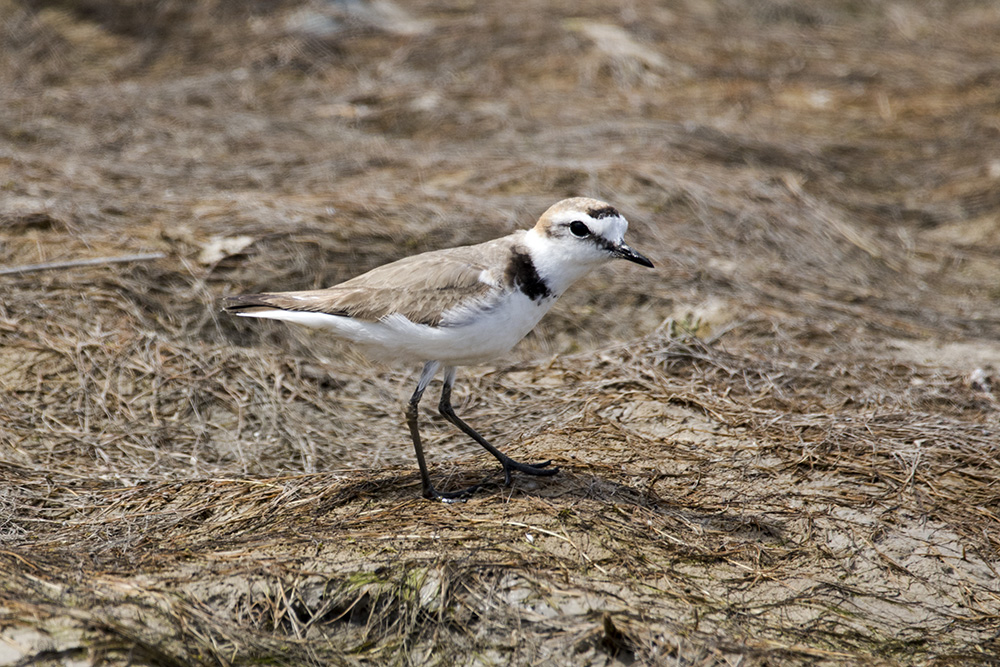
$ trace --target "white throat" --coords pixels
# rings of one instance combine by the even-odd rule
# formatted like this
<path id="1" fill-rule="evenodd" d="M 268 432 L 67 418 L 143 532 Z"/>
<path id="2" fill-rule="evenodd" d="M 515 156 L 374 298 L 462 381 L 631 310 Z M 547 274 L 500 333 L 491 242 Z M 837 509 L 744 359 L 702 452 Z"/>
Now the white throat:
<path id="1" fill-rule="evenodd" d="M 527 231 L 523 239 L 539 277 L 546 283 L 555 296 L 559 296 L 575 282 L 598 266 L 604 264 L 607 260 L 596 253 L 592 254 L 582 255 L 564 243 L 539 233 L 535 228 Z"/>

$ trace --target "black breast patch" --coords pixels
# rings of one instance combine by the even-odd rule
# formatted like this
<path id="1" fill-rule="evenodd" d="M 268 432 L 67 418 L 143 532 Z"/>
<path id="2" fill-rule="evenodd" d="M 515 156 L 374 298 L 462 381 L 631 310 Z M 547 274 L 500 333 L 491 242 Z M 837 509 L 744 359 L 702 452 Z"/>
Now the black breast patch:
<path id="1" fill-rule="evenodd" d="M 533 301 L 551 296 L 552 293 L 545 281 L 540 277 L 528 253 L 514 250 L 505 270 L 505 281 L 521 291 Z"/>

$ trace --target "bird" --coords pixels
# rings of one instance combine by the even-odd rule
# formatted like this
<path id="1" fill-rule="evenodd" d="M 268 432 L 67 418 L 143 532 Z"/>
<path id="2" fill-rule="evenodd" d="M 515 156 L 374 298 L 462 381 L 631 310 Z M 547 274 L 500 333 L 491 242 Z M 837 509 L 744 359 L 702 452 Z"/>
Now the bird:
<path id="1" fill-rule="evenodd" d="M 418 427 L 418 405 L 428 386 L 443 366 L 443 385 L 438 406 L 438 413 L 494 456 L 502 466 L 505 487 L 511 485 L 513 471 L 536 476 L 550 476 L 559 471 L 548 461 L 532 464 L 519 462 L 503 453 L 458 416 L 450 403 L 458 367 L 488 363 L 504 357 L 541 319 L 572 284 L 592 270 L 614 259 L 623 259 L 651 269 L 654 263 L 623 241 L 629 224 L 614 206 L 596 199 L 575 196 L 555 203 L 542 214 L 533 227 L 478 244 L 429 251 L 385 264 L 344 282 L 322 289 L 249 294 L 226 297 L 224 310 L 237 316 L 281 320 L 324 330 L 335 337 L 360 346 L 367 356 L 381 361 L 423 364 L 417 384 L 404 412 L 416 455 L 424 498 L 453 502 L 465 499 L 482 487 L 482 483 L 453 491 L 441 491 L 432 484 Z"/>

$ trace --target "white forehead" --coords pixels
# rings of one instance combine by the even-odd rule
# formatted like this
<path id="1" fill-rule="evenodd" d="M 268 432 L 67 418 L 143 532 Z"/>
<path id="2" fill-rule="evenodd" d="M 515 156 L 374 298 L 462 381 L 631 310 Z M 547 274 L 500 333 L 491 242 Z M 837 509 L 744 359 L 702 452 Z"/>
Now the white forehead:
<path id="1" fill-rule="evenodd" d="M 577 221 L 583 222 L 595 234 L 612 241 L 621 241 L 627 231 L 628 223 L 624 217 L 615 209 L 607 203 L 597 200 L 585 198 L 575 198 L 560 202 L 549 209 L 543 217 L 548 219 L 549 225 L 565 225 Z"/>

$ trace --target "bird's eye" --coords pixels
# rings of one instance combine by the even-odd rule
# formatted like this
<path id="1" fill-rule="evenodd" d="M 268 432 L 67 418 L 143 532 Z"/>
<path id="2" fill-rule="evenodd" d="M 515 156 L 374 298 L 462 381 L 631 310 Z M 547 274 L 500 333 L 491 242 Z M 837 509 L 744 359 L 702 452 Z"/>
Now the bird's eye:
<path id="1" fill-rule="evenodd" d="M 570 222 L 569 229 L 573 235 L 579 238 L 585 238 L 591 234 L 591 230 L 583 222 L 577 221 Z"/>

